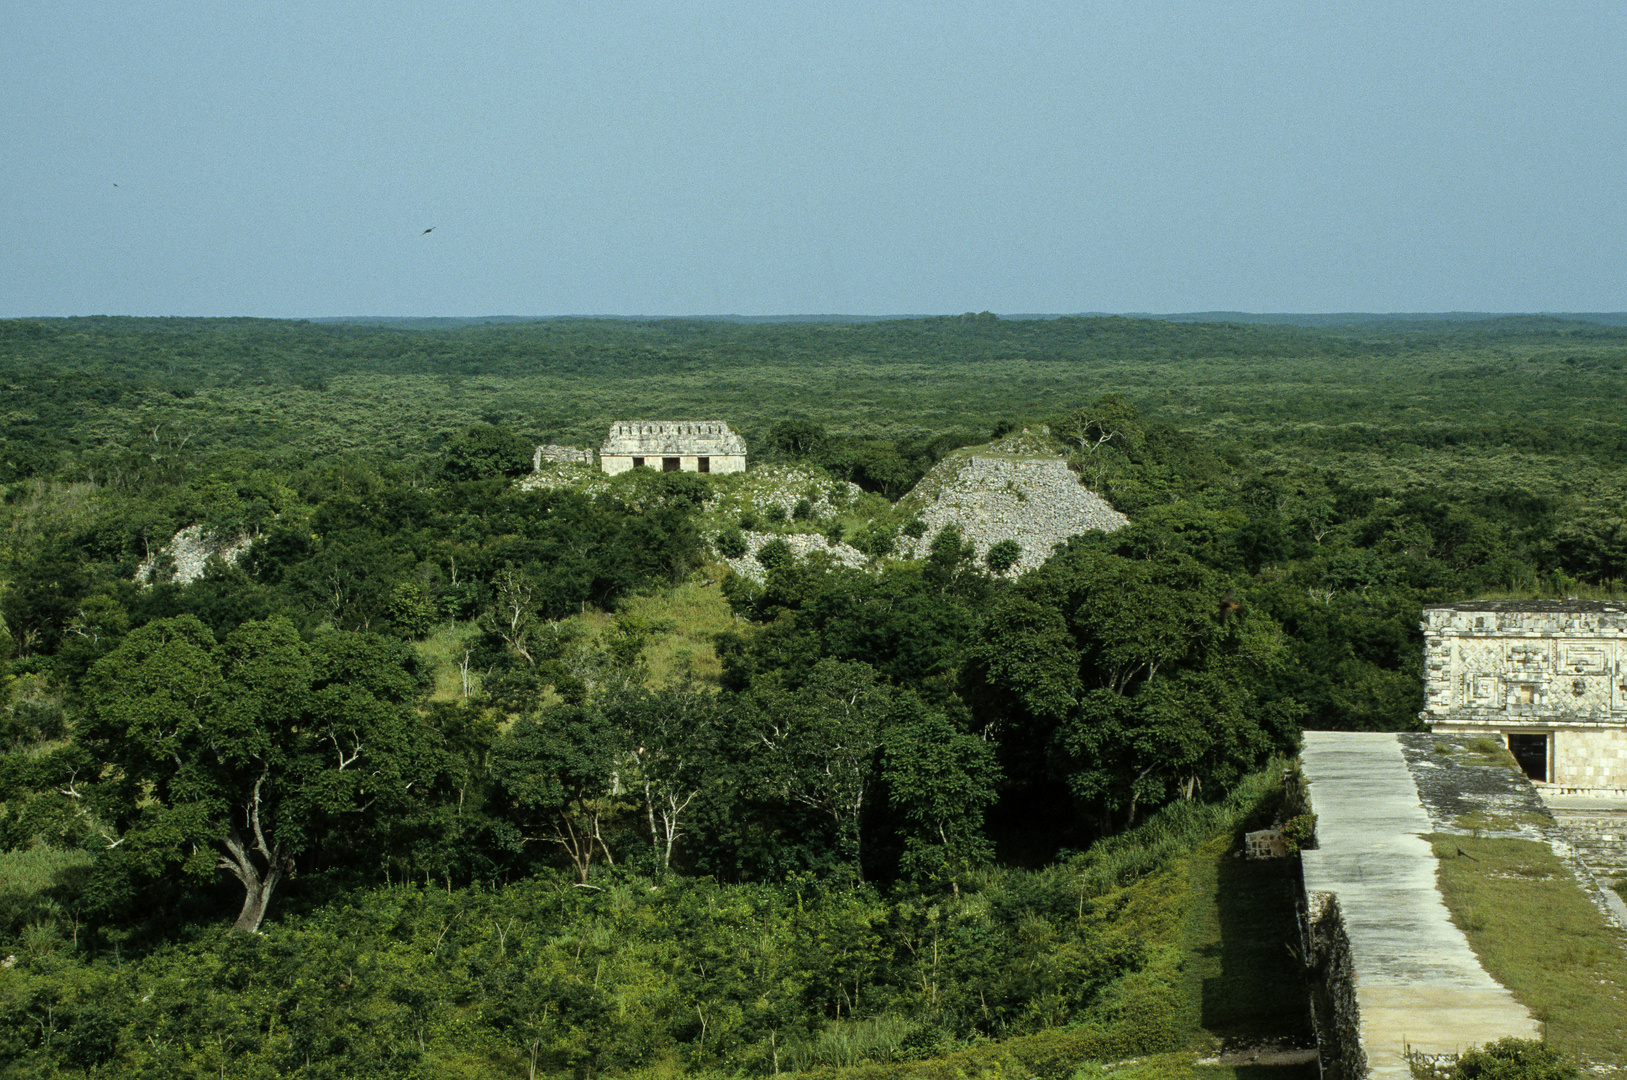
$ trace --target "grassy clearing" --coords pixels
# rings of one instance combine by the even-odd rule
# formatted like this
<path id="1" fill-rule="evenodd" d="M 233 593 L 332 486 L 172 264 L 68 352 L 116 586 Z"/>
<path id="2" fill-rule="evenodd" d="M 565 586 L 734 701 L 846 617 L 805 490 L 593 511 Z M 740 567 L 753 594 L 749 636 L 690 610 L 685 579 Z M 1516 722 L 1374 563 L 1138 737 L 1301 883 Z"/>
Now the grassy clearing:
<path id="1" fill-rule="evenodd" d="M 631 597 L 623 602 L 623 608 L 635 621 L 658 629 L 641 654 L 647 669 L 647 685 L 655 689 L 689 678 L 716 685 L 721 677 L 721 666 L 714 644 L 715 635 L 734 626 L 736 620 L 718 586 L 727 568 L 717 563 L 706 567 L 681 584 L 649 594 Z M 601 640 L 616 630 L 616 615 L 591 611 L 580 618 L 592 637 Z"/>
<path id="2" fill-rule="evenodd" d="M 647 685 L 656 689 L 687 678 L 715 685 L 721 678 L 721 665 L 713 642 L 716 634 L 734 625 L 734 618 L 718 585 L 727 569 L 720 564 L 705 567 L 679 585 L 624 600 L 623 610 L 635 623 L 652 631 L 641 655 L 647 670 Z M 444 623 L 415 646 L 420 657 L 430 665 L 434 680 L 430 701 L 452 701 L 480 693 L 483 671 L 471 665 L 466 689 L 460 664 L 481 633 L 474 622 Z M 603 650 L 610 637 L 618 632 L 617 615 L 600 611 L 589 611 L 565 621 L 579 630 L 579 642 L 588 650 Z M 539 704 L 546 705 L 556 700 L 550 687 Z"/>
<path id="3" fill-rule="evenodd" d="M 684 583 L 655 595 L 633 598 L 627 605 L 634 614 L 672 626 L 672 631 L 652 642 L 644 651 L 651 686 L 657 688 L 687 677 L 715 684 L 721 679 L 721 665 L 715 649 L 715 636 L 734 625 L 735 619 L 718 585 L 725 573 L 725 567 L 713 565 Z"/>
<path id="4" fill-rule="evenodd" d="M 1600 1067 L 1615 1067 L 1602 1075 L 1627 1076 L 1627 943 L 1627 936 L 1607 924 L 1560 860 L 1543 842 L 1438 834 L 1429 838 L 1436 843 L 1440 887 L 1455 923 L 1464 930 L 1482 965 L 1543 1023 L 1550 1043 Z M 1459 847 L 1473 858 L 1457 857 Z"/>
<path id="5" fill-rule="evenodd" d="M 0 852 L 0 892 L 11 892 L 33 895 L 59 884 L 64 877 L 90 865 L 95 860 L 89 852 L 78 849 L 56 849 L 44 847 L 36 847 L 32 849 Z"/>
<path id="6" fill-rule="evenodd" d="M 57 849 L 43 846 L 0 853 L 0 957 L 20 954 L 53 952 L 70 940 L 77 944 L 81 923 L 74 898 L 81 892 L 95 856 L 82 849 Z"/>
<path id="7" fill-rule="evenodd" d="M 430 696 L 431 700 L 442 701 L 456 700 L 466 696 L 463 672 L 460 666 L 467 652 L 481 633 L 474 622 L 459 623 L 454 621 L 441 626 L 415 646 L 419 656 L 430 663 L 435 682 Z M 469 669 L 467 690 L 470 695 L 479 691 L 481 673 L 472 667 Z"/>

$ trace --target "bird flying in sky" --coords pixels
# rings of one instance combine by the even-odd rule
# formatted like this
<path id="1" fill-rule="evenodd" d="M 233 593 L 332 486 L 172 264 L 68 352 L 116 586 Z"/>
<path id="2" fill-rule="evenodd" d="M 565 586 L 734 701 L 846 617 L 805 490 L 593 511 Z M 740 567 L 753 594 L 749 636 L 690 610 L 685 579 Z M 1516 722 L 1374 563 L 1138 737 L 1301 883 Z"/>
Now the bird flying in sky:
<path id="1" fill-rule="evenodd" d="M 425 229 L 421 235 L 426 235 L 433 232 L 435 227 L 431 226 L 431 227 Z"/>

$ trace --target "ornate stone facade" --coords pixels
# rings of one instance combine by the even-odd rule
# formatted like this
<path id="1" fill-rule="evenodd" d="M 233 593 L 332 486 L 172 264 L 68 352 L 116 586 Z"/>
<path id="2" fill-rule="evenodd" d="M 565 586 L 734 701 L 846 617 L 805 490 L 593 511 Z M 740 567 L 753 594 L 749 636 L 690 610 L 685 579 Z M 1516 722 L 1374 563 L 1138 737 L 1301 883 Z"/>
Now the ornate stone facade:
<path id="1" fill-rule="evenodd" d="M 707 473 L 729 473 L 745 471 L 746 448 L 744 440 L 722 421 L 619 421 L 613 424 L 599 454 L 601 467 L 605 473 L 617 474 L 639 466 L 664 471 L 683 471 Z"/>
<path id="2" fill-rule="evenodd" d="M 1548 601 L 1477 601 L 1424 609 L 1425 709 L 1419 716 L 1437 733 L 1493 735 L 1509 746 L 1531 779 L 1567 790 L 1627 789 L 1627 604 L 1612 602 Z"/>

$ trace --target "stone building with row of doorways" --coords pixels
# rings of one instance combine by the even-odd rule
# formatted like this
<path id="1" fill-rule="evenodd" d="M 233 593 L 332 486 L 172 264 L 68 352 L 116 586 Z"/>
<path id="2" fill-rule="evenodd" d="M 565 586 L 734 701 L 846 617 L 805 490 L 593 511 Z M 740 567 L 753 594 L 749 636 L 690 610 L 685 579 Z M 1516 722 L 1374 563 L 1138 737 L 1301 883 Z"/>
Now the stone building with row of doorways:
<path id="1" fill-rule="evenodd" d="M 728 473 L 743 472 L 746 467 L 746 446 L 744 440 L 723 421 L 616 421 L 599 450 L 600 468 L 611 475 L 642 467 L 667 472 Z"/>

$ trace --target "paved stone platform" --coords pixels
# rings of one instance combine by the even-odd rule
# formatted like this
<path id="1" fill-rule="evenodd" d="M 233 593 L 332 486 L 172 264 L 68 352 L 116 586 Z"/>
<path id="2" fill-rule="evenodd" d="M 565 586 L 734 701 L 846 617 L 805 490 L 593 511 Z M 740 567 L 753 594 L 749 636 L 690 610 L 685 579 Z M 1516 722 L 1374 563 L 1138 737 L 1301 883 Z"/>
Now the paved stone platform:
<path id="1" fill-rule="evenodd" d="M 1338 897 L 1350 946 L 1362 1043 L 1372 1078 L 1410 1080 L 1404 1049 L 1447 1054 L 1505 1036 L 1539 1037 L 1539 1026 L 1510 993 L 1483 970 L 1461 931 L 1453 926 L 1436 885 L 1436 859 L 1424 835 L 1434 830 L 1394 733 L 1305 732 L 1301 760 L 1317 822 L 1318 849 L 1301 852 L 1306 891 L 1331 893 Z"/>

